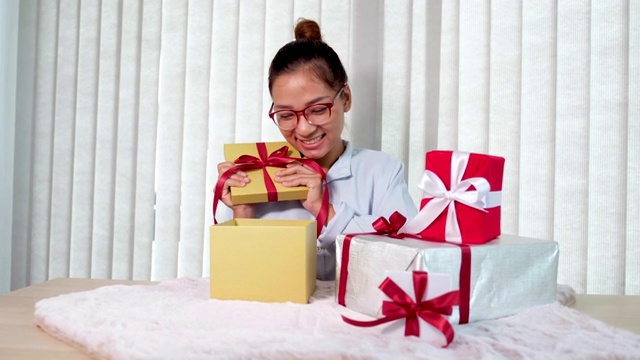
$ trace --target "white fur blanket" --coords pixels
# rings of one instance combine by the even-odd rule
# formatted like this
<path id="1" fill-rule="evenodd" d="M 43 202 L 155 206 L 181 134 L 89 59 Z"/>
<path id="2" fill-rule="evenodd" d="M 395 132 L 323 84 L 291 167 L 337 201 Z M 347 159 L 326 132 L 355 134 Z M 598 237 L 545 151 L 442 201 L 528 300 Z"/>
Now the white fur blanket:
<path id="1" fill-rule="evenodd" d="M 117 285 L 45 299 L 36 304 L 35 323 L 49 334 L 97 358 L 112 359 L 242 359 L 275 358 L 334 359 L 338 358 L 369 359 L 427 358 L 444 359 L 522 359 L 591 358 L 640 359 L 640 335 L 614 328 L 563 305 L 575 300 L 572 290 L 560 287 L 558 302 L 533 308 L 513 316 L 455 327 L 455 338 L 448 348 L 435 347 L 415 337 L 397 337 L 381 333 L 384 325 L 370 328 L 355 327 L 342 322 L 341 315 L 362 319 L 366 317 L 335 304 L 333 282 L 318 282 L 318 289 L 309 305 L 215 300 L 209 299 L 209 279 L 177 279 L 151 286 L 139 285 Z"/>

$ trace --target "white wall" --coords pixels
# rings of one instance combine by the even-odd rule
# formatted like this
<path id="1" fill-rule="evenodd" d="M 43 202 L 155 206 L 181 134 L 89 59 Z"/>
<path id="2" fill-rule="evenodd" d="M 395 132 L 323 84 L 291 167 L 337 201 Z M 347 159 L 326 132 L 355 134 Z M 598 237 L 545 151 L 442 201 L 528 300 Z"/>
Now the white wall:
<path id="1" fill-rule="evenodd" d="M 18 0 L 2 0 L 0 4 L 0 55 L 0 94 L 0 293 L 8 292 L 10 288 L 11 274 L 11 240 L 12 218 L 13 190 L 14 139 L 15 121 L 15 104 L 17 53 L 17 37 L 19 6 Z"/>

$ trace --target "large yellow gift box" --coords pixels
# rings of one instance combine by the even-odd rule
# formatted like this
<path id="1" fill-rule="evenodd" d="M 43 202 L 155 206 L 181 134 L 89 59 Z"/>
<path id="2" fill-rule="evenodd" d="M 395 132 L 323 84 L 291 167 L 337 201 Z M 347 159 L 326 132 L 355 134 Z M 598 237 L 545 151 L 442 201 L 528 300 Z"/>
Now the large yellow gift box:
<path id="1" fill-rule="evenodd" d="M 312 220 L 282 220 L 242 219 L 238 218 L 210 227 L 210 289 L 212 298 L 227 300 L 246 300 L 268 302 L 283 302 L 306 303 L 315 290 L 316 282 L 316 222 Z"/>
<path id="2" fill-rule="evenodd" d="M 256 169 L 254 170 L 244 170 L 251 180 L 245 187 L 231 187 L 231 200 L 234 205 L 240 204 L 263 203 L 269 201 L 267 187 L 265 181 L 263 169 Z M 261 159 L 258 148 L 258 144 L 263 144 L 266 148 L 266 157 L 284 146 L 288 146 L 287 157 L 300 158 L 301 154 L 292 146 L 286 142 L 266 142 L 264 143 L 250 143 L 228 144 L 224 144 L 224 155 L 226 160 L 232 162 L 243 155 L 250 155 L 258 159 Z M 308 188 L 305 186 L 287 187 L 277 182 L 273 181 L 277 194 L 277 201 L 295 200 L 306 199 Z M 272 180 L 275 176 L 276 172 L 283 168 L 267 166 L 264 168 Z"/>

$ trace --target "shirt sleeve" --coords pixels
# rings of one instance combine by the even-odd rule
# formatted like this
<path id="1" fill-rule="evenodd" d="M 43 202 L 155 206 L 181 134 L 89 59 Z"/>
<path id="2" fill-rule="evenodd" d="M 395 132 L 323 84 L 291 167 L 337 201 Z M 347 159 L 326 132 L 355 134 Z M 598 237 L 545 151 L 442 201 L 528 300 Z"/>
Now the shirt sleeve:
<path id="1" fill-rule="evenodd" d="M 359 209 L 349 201 L 349 197 L 344 197 L 333 204 L 335 215 L 324 229 L 319 238 L 320 245 L 324 248 L 332 246 L 338 234 L 349 233 L 369 232 L 373 231 L 372 223 L 381 216 L 388 218 L 393 212 L 398 211 L 408 219 L 415 217 L 417 209 L 408 191 L 404 175 L 404 165 L 396 161 L 389 161 L 379 168 L 383 170 L 375 176 L 380 176 L 382 181 L 375 181 L 369 209 Z M 356 191 L 368 191 L 365 187 Z M 355 173 L 356 178 L 361 174 Z M 389 174 L 381 177 L 381 174 Z"/>

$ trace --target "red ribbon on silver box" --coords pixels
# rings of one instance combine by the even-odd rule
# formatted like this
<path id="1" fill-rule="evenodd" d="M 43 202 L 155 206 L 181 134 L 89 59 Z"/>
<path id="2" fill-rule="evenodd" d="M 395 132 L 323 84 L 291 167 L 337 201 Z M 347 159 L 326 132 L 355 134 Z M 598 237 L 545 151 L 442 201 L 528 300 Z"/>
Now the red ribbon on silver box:
<path id="1" fill-rule="evenodd" d="M 405 318 L 405 336 L 420 336 L 419 318 L 424 320 L 443 334 L 446 339 L 445 347 L 454 339 L 454 329 L 445 317 L 452 314 L 452 307 L 459 304 L 459 291 L 451 291 L 431 299 L 424 301 L 428 285 L 428 273 L 420 271 L 413 271 L 413 285 L 415 296 L 415 301 L 399 286 L 394 281 L 387 277 L 379 287 L 392 301 L 383 301 L 382 311 L 383 317 L 372 321 L 363 321 L 355 320 L 342 316 L 343 320 L 352 325 L 362 327 L 370 327 Z"/>

